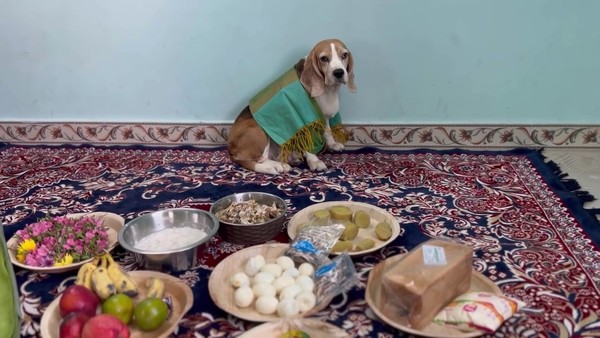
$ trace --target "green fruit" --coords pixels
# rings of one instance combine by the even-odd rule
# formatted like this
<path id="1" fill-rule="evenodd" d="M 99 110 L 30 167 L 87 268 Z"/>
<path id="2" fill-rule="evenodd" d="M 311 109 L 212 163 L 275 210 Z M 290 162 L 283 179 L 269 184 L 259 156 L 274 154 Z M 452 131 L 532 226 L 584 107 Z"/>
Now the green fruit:
<path id="1" fill-rule="evenodd" d="M 126 325 L 130 323 L 134 313 L 134 304 L 132 298 L 124 294 L 118 293 L 107 298 L 102 304 L 101 310 L 103 314 L 110 314 L 120 319 Z"/>
<path id="2" fill-rule="evenodd" d="M 166 303 L 161 299 L 152 297 L 148 297 L 136 305 L 134 312 L 134 321 L 138 328 L 143 331 L 151 331 L 156 329 L 162 325 L 167 320 L 168 314 L 168 308 Z"/>

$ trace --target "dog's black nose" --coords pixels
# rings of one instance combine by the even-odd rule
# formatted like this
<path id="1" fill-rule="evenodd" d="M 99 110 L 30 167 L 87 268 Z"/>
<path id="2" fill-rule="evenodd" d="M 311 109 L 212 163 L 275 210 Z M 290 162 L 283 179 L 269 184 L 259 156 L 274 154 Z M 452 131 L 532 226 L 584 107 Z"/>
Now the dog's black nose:
<path id="1" fill-rule="evenodd" d="M 339 68 L 333 71 L 333 75 L 338 79 L 340 79 L 344 76 L 344 72 L 345 73 L 343 69 Z"/>

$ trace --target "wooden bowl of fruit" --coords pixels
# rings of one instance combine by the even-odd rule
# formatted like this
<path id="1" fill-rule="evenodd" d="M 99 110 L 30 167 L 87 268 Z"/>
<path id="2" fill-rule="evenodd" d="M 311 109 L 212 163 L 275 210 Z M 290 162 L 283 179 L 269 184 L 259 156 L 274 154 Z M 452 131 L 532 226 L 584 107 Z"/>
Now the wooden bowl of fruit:
<path id="1" fill-rule="evenodd" d="M 41 335 L 48 338 L 77 337 L 87 338 L 110 337 L 118 332 L 120 337 L 145 338 L 168 337 L 175 329 L 179 321 L 191 307 L 193 303 L 193 294 L 191 288 L 179 279 L 170 275 L 153 271 L 125 271 L 106 253 L 100 258 L 80 267 L 75 283 L 67 287 L 44 311 L 41 321 Z"/>

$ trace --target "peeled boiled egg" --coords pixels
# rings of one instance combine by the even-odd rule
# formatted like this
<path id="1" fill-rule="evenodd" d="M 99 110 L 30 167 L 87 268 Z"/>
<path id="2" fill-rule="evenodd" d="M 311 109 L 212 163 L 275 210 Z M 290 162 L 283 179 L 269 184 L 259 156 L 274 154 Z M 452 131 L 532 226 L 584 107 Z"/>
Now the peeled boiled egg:
<path id="1" fill-rule="evenodd" d="M 274 280 L 272 284 L 277 292 L 279 292 L 282 290 L 287 286 L 295 284 L 295 279 L 289 276 L 285 275 L 279 277 Z"/>
<path id="2" fill-rule="evenodd" d="M 282 275 L 287 275 L 292 277 L 295 278 L 299 276 L 299 271 L 295 267 L 291 267 L 283 271 Z"/>
<path id="3" fill-rule="evenodd" d="M 299 274 L 301 275 L 312 276 L 314 272 L 314 267 L 309 263 L 305 263 L 307 262 L 303 263 L 298 267 Z"/>
<path id="4" fill-rule="evenodd" d="M 276 294 L 276 290 L 273 285 L 272 285 L 268 283 L 259 283 L 254 285 L 252 288 L 255 297 L 269 296 L 273 296 L 273 298 Z"/>
<path id="5" fill-rule="evenodd" d="M 230 284 L 235 288 L 241 287 L 241 286 L 250 284 L 250 280 L 248 276 L 243 272 L 238 272 L 232 276 L 230 280 Z"/>
<path id="6" fill-rule="evenodd" d="M 256 275 L 261 269 L 265 264 L 265 260 L 263 256 L 261 255 L 258 255 L 251 257 L 246 263 L 244 271 L 248 276 L 252 277 Z"/>
<path id="7" fill-rule="evenodd" d="M 282 270 L 286 270 L 290 268 L 294 268 L 295 266 L 294 262 L 290 257 L 286 256 L 281 256 L 276 259 L 276 264 L 280 265 L 282 269 Z"/>
<path id="8" fill-rule="evenodd" d="M 280 300 L 277 306 L 277 312 L 280 317 L 288 317 L 297 315 L 299 312 L 299 305 L 296 299 L 294 298 L 286 298 L 281 300 Z"/>
<path id="9" fill-rule="evenodd" d="M 275 277 L 273 274 L 266 272 L 258 272 L 254 277 L 252 281 L 252 284 L 256 284 L 263 283 L 271 284 L 274 281 Z"/>
<path id="10" fill-rule="evenodd" d="M 260 296 L 262 297 L 258 297 L 255 303 L 255 308 L 257 312 L 267 315 L 275 313 L 277 309 L 279 302 L 275 296 Z"/>
<path id="11" fill-rule="evenodd" d="M 279 295 L 279 299 L 291 298 L 295 298 L 297 295 L 303 291 L 301 287 L 296 284 L 292 284 L 282 289 Z"/>
<path id="12" fill-rule="evenodd" d="M 314 282 L 312 278 L 306 275 L 301 275 L 296 278 L 295 283 L 296 284 L 300 286 L 303 290 L 310 291 L 312 292 L 314 288 Z"/>
<path id="13" fill-rule="evenodd" d="M 308 311 L 312 309 L 316 304 L 316 297 L 313 292 L 304 290 L 300 292 L 300 293 L 296 295 L 296 300 L 298 301 L 299 307 L 300 312 L 303 313 Z"/>
<path id="14" fill-rule="evenodd" d="M 243 308 L 247 307 L 251 304 L 254 299 L 254 294 L 252 290 L 249 286 L 240 286 L 234 293 L 234 300 L 237 307 Z"/>
<path id="15" fill-rule="evenodd" d="M 265 272 L 270 273 L 276 277 L 280 277 L 283 271 L 283 270 L 281 266 L 275 263 L 266 263 L 268 264 L 264 264 L 260 269 L 261 272 Z"/>

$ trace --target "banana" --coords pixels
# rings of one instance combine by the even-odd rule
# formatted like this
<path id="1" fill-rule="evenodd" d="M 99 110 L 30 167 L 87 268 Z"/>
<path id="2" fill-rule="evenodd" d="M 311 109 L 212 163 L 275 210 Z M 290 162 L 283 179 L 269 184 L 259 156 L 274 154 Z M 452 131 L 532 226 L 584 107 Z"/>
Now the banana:
<path id="1" fill-rule="evenodd" d="M 91 280 L 92 288 L 95 292 L 102 300 L 106 299 L 117 292 L 116 287 L 114 283 L 110 278 L 107 271 L 107 261 L 105 256 L 101 256 L 101 265 L 92 271 L 91 276 Z"/>
<path id="2" fill-rule="evenodd" d="M 125 294 L 131 297 L 135 297 L 138 293 L 138 286 L 136 282 L 123 270 L 119 264 L 115 262 L 111 255 L 107 253 L 104 258 L 108 264 L 107 268 L 107 272 L 109 277 L 115 285 L 118 292 Z"/>
<path id="3" fill-rule="evenodd" d="M 164 283 L 161 279 L 153 277 L 151 277 L 146 280 L 145 284 L 148 289 L 147 290 L 146 296 L 147 298 L 151 297 L 155 297 L 161 299 L 162 299 L 164 295 L 165 285 Z"/>
<path id="4" fill-rule="evenodd" d="M 80 285 L 92 290 L 91 280 L 91 276 L 92 272 L 96 269 L 99 261 L 99 257 L 95 257 L 91 262 L 86 263 L 81 266 L 78 272 L 76 279 L 75 284 Z"/>

